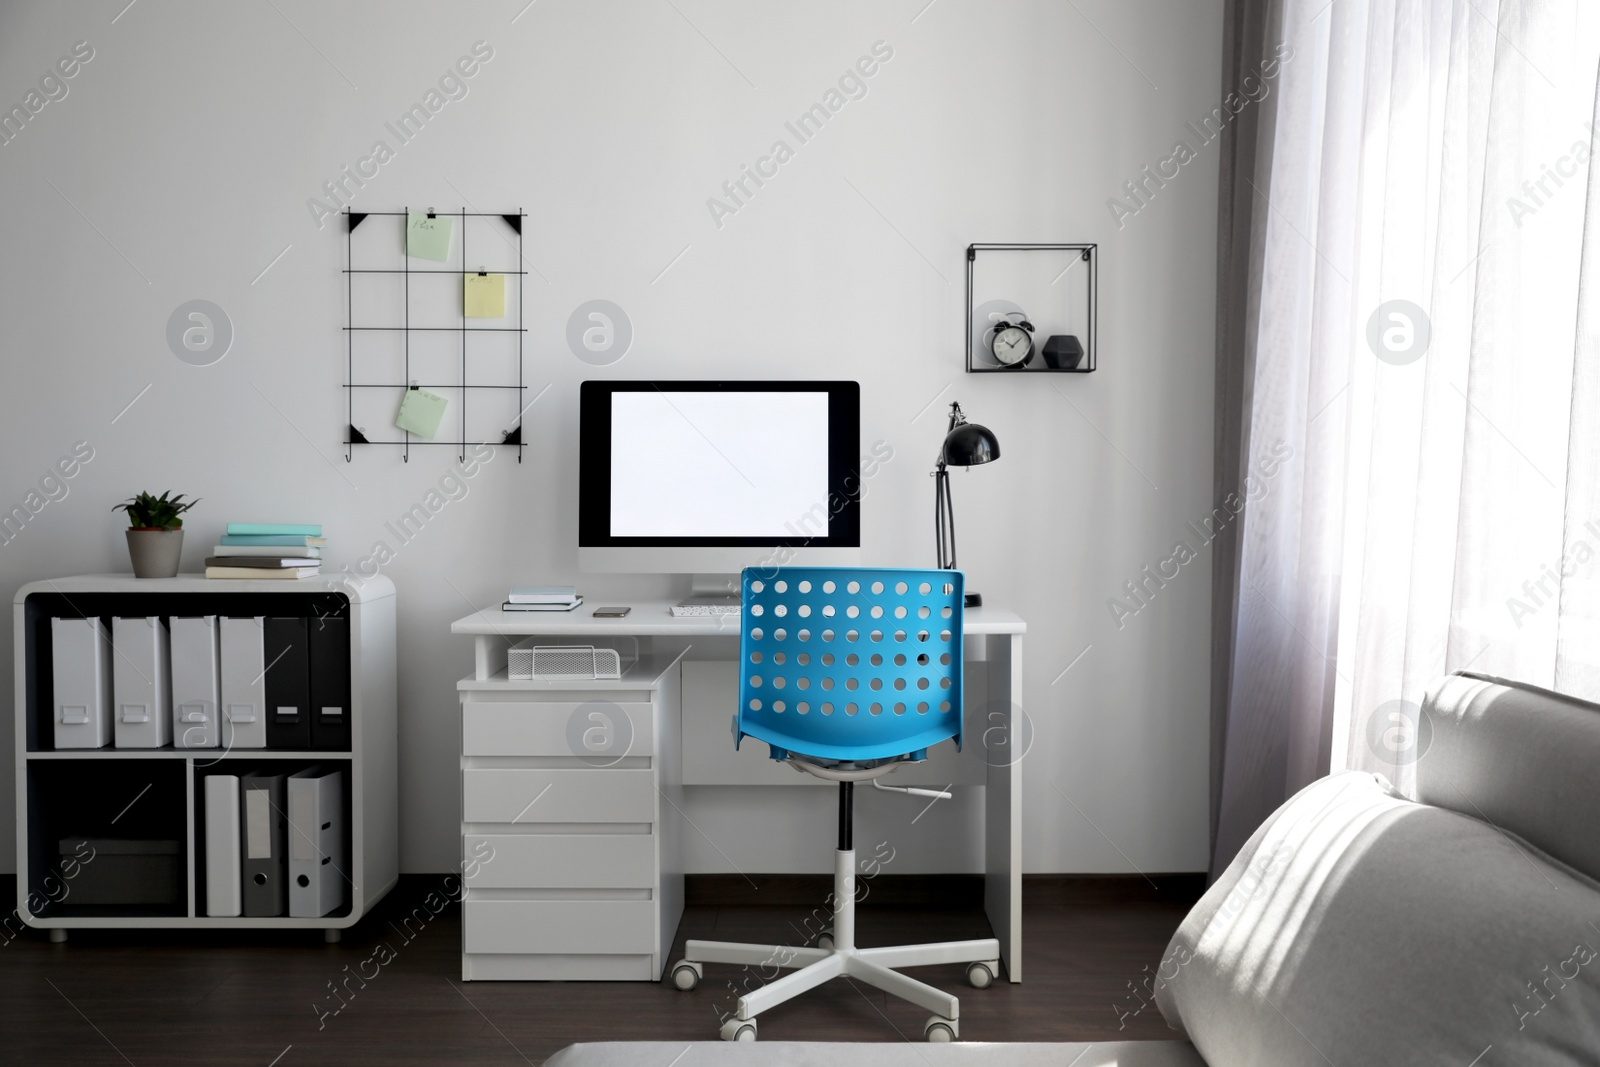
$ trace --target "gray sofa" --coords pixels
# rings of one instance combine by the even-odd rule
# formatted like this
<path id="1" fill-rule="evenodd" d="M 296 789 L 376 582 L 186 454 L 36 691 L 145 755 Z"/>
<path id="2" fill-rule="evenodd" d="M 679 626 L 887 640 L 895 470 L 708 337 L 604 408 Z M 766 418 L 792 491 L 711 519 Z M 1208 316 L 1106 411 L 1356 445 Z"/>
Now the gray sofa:
<path id="1" fill-rule="evenodd" d="M 1096 1044 L 984 1044 L 696 1043 L 680 1062 L 685 1043 L 605 1043 L 572 1045 L 548 1061 L 550 1067 L 615 1067 L 677 1063 L 701 1065 L 1065 1065 L 1076 1067 L 1364 1067 L 1393 1064 L 1451 1067 L 1575 1067 L 1600 1063 L 1600 732 L 1600 706 L 1496 678 L 1460 673 L 1438 682 L 1423 702 L 1427 746 L 1416 762 L 1416 801 L 1401 796 L 1378 776 L 1353 772 L 1323 778 L 1293 797 L 1266 821 L 1183 921 L 1158 968 L 1151 992 L 1179 1040 Z"/>
<path id="2" fill-rule="evenodd" d="M 547 1061 L 545 1067 L 669 1067 L 680 1054 L 675 1067 L 869 1067 L 1162 1067 L 1207 1067 L 1188 1042 L 1122 1042 L 1097 1044 L 1059 1043 L 912 1043 L 764 1042 L 749 1043 L 709 1042 L 678 1042 L 613 1042 L 569 1045 Z"/>

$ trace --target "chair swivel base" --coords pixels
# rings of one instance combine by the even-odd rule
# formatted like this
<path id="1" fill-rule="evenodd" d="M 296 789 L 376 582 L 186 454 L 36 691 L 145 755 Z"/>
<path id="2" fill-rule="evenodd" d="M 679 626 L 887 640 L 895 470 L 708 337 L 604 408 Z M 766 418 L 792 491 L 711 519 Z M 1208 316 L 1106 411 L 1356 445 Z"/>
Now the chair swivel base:
<path id="1" fill-rule="evenodd" d="M 685 957 L 673 967 L 673 983 L 682 990 L 694 989 L 702 976 L 704 963 L 734 964 L 757 968 L 793 969 L 790 973 L 740 997 L 735 1014 L 724 1023 L 721 1036 L 726 1040 L 756 1040 L 756 1016 L 836 977 L 851 977 L 932 1012 L 923 1029 L 929 1041 L 950 1041 L 959 1036 L 959 998 L 898 972 L 896 968 L 968 962 L 968 980 L 975 988 L 987 988 L 998 974 L 999 941 L 990 939 L 859 949 L 854 946 L 855 860 L 853 851 L 836 851 L 833 944 L 827 947 L 801 947 L 688 940 Z"/>

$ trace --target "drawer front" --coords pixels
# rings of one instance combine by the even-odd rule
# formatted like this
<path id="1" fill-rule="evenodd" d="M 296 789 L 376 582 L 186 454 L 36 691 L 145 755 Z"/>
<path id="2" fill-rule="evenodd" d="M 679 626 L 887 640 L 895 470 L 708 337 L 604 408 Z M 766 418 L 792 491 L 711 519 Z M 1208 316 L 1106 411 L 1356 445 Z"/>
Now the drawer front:
<path id="1" fill-rule="evenodd" d="M 607 701 L 578 702 L 468 702 L 463 704 L 463 755 L 494 755 L 581 756 L 598 765 L 627 756 L 649 756 L 653 754 L 653 709 L 649 702 L 620 704 Z"/>
<path id="2" fill-rule="evenodd" d="M 655 823 L 656 817 L 654 771 L 611 769 L 599 770 L 495 769 L 463 770 L 463 821 L 470 823 Z"/>
<path id="3" fill-rule="evenodd" d="M 484 981 L 658 981 L 662 975 L 652 956 L 647 954 L 484 954 L 465 953 L 463 957 L 462 977 L 467 980 Z"/>
<path id="4" fill-rule="evenodd" d="M 468 866 L 467 886 L 472 889 L 505 888 L 591 888 L 651 889 L 657 884 L 654 836 L 637 834 L 577 835 L 564 834 L 543 836 L 519 835 L 465 835 L 464 854 L 477 860 Z"/>
<path id="5" fill-rule="evenodd" d="M 563 954 L 653 953 L 660 948 L 655 944 L 656 904 L 652 901 L 468 901 L 463 904 L 463 949 L 466 953 Z"/>

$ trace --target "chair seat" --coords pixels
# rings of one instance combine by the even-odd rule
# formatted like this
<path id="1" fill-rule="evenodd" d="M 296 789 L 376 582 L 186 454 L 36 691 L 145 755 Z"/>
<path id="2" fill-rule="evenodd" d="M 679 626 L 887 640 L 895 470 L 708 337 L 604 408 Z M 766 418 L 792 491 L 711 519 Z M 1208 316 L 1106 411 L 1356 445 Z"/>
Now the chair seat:
<path id="1" fill-rule="evenodd" d="M 836 782 L 856 782 L 873 780 L 887 775 L 905 765 L 923 760 L 907 757 L 865 761 L 815 761 L 792 753 L 786 762 L 796 770 L 826 780 Z"/>

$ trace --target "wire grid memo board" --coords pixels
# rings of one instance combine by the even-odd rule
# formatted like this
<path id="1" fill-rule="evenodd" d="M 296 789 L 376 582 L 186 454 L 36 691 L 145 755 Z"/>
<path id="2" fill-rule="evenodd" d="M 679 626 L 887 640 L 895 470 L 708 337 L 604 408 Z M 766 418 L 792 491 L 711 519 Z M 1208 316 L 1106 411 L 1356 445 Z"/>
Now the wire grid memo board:
<path id="1" fill-rule="evenodd" d="M 446 261 L 407 256 L 407 220 L 411 210 L 354 212 L 347 209 L 347 318 L 346 327 L 347 463 L 358 445 L 398 446 L 406 463 L 414 446 L 454 447 L 463 462 L 468 444 L 513 445 L 522 461 L 524 396 L 523 351 L 525 333 L 523 233 L 524 212 L 491 213 L 471 211 L 437 212 L 429 207 L 428 214 L 453 221 Z M 435 439 L 423 439 L 394 425 L 406 389 L 414 386 L 440 393 L 449 403 Z M 500 274 L 508 277 L 504 318 L 466 318 L 463 290 L 467 274 Z"/>

